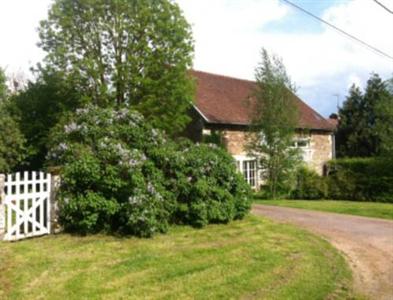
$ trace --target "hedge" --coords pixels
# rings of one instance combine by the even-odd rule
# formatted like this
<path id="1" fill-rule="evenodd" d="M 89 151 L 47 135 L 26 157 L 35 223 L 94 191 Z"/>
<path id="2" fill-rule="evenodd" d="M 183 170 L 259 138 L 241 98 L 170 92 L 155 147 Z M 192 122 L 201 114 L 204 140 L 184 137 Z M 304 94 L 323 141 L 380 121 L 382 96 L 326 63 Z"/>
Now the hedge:
<path id="1" fill-rule="evenodd" d="M 348 159 L 338 159 L 330 161 L 327 166 L 328 175 L 326 178 L 328 186 L 328 198 L 335 199 L 365 201 L 393 202 L 393 158 L 352 158 Z"/>

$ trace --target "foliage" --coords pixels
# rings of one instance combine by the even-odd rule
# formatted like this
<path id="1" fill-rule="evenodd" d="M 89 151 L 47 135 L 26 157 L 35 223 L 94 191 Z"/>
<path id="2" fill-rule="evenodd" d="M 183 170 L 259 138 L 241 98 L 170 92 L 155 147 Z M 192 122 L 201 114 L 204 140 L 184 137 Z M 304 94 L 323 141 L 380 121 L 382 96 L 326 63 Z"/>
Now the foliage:
<path id="1" fill-rule="evenodd" d="M 6 100 L 8 92 L 8 88 L 6 83 L 7 81 L 7 79 L 4 71 L 0 66 L 0 103 L 1 103 Z"/>
<path id="2" fill-rule="evenodd" d="M 63 200 L 61 214 L 62 224 L 72 224 L 67 228 L 83 233 L 100 231 L 105 229 L 143 236 L 150 236 L 157 232 L 166 232 L 169 218 L 166 207 L 172 199 L 166 195 L 162 185 L 163 177 L 147 158 L 149 148 L 164 146 L 165 140 L 161 133 L 147 125 L 141 115 L 126 108 L 117 111 L 110 109 L 102 109 L 92 106 L 88 106 L 77 110 L 75 115 L 69 117 L 65 125 L 58 125 L 52 134 L 51 140 L 53 146 L 48 158 L 55 164 L 64 164 L 62 171 L 62 178 L 63 182 L 61 190 Z M 109 228 L 103 228 L 103 219 Z M 82 205 L 85 211 L 81 214 Z"/>
<path id="3" fill-rule="evenodd" d="M 34 170 L 42 168 L 48 151 L 49 133 L 65 114 L 74 110 L 83 105 L 83 99 L 75 89 L 67 82 L 63 80 L 61 74 L 57 73 L 49 73 L 44 71 L 39 74 L 39 76 L 35 82 L 29 82 L 26 89 L 12 96 L 9 103 L 8 108 L 14 118 L 18 119 L 21 130 L 27 141 L 28 149 L 27 148 L 26 168 Z"/>
<path id="4" fill-rule="evenodd" d="M 158 151 L 152 156 L 159 168 L 165 172 L 165 176 L 169 179 L 167 185 L 168 190 L 173 191 L 177 200 L 177 205 L 174 215 L 174 223 L 192 224 L 194 226 L 201 227 L 211 223 L 226 223 L 235 219 L 241 219 L 246 215 L 250 208 L 250 188 L 243 178 L 236 170 L 233 158 L 224 150 L 215 145 L 201 144 L 195 145 L 189 142 L 185 142 L 177 146 L 177 151 Z"/>
<path id="5" fill-rule="evenodd" d="M 4 72 L 0 68 L 0 128 L 1 132 L 0 137 L 0 173 L 6 173 L 12 171 L 21 164 L 24 158 L 25 150 L 25 139 L 19 129 L 19 125 L 15 119 L 10 115 L 7 108 L 8 100 L 8 90 L 6 84 L 6 78 Z"/>
<path id="6" fill-rule="evenodd" d="M 224 149 L 224 144 L 223 140 L 224 140 L 222 131 L 220 130 L 211 130 L 210 134 L 202 135 L 202 142 L 208 144 L 214 144 L 220 147 L 223 147 Z"/>
<path id="7" fill-rule="evenodd" d="M 381 100 L 376 106 L 376 113 L 377 117 L 375 129 L 376 133 L 379 138 L 380 142 L 378 150 L 378 153 L 383 156 L 389 157 L 393 157 L 393 78 L 386 82 L 385 82 L 388 93 L 385 92 Z"/>
<path id="8" fill-rule="evenodd" d="M 256 70 L 256 77 L 257 87 L 255 91 L 256 104 L 254 110 L 255 114 L 253 120 L 247 146 L 250 156 L 255 157 L 260 163 L 260 167 L 263 171 L 262 176 L 266 183 L 267 189 L 273 199 L 277 197 L 280 191 L 287 191 L 290 176 L 300 160 L 298 150 L 291 147 L 293 143 L 295 129 L 298 125 L 298 112 L 293 93 L 295 89 L 288 76 L 281 60 L 273 55 L 272 59 L 264 48 L 262 51 L 262 61 Z"/>
<path id="9" fill-rule="evenodd" d="M 25 152 L 25 140 L 19 129 L 18 125 L 13 118 L 10 117 L 4 109 L 0 106 L 0 126 L 1 130 L 0 141 L 0 173 L 5 173 L 13 171 L 22 163 L 24 158 Z"/>
<path id="10" fill-rule="evenodd" d="M 93 103 L 103 107 L 126 104 L 133 107 L 144 115 L 156 127 L 171 133 L 181 132 L 189 119 L 186 113 L 192 102 L 193 84 L 187 73 L 192 64 L 193 43 L 190 27 L 177 4 L 168 0 L 138 0 L 134 1 L 124 0 L 113 1 L 97 0 L 81 0 L 77 1 L 63 0 L 56 0 L 50 8 L 47 20 L 42 21 L 39 28 L 41 48 L 48 53 L 45 59 L 46 68 L 63 73 L 64 77 L 83 95 L 88 96 Z"/>
<path id="11" fill-rule="evenodd" d="M 328 183 L 329 189 L 329 198 L 334 199 L 339 199 L 367 201 L 393 202 L 393 162 L 392 158 L 354 158 L 350 159 L 340 159 L 331 161 L 328 165 L 329 169 Z"/>
<path id="12" fill-rule="evenodd" d="M 393 103 L 393 94 L 389 92 L 387 84 L 375 73 L 369 78 L 364 95 L 359 88 L 353 85 L 350 90 L 347 98 L 339 112 L 339 124 L 337 132 L 337 142 L 338 156 L 343 157 L 367 157 L 379 155 L 390 151 L 393 147 L 392 127 L 393 117 L 392 107 Z"/>
<path id="13" fill-rule="evenodd" d="M 194 145 L 190 143 L 178 145 L 166 139 L 163 134 L 146 123 L 140 114 L 127 108 L 118 110 L 104 109 L 89 105 L 68 117 L 56 127 L 51 136 L 52 146 L 48 158 L 51 165 L 61 165 L 62 181 L 61 193 L 62 201 L 61 220 L 67 230 L 83 233 L 99 232 L 107 230 L 147 237 L 159 232 L 165 232 L 171 222 L 201 226 L 215 222 L 225 222 L 243 217 L 251 207 L 247 193 L 249 189 L 243 178 L 237 174 L 231 156 L 222 150 L 205 145 Z"/>
<path id="14" fill-rule="evenodd" d="M 357 127 L 360 123 L 362 118 L 362 113 L 361 104 L 363 100 L 363 95 L 360 89 L 354 85 L 352 85 L 349 91 L 347 98 L 339 112 L 339 123 L 336 135 L 337 151 L 337 155 L 342 157 L 351 154 L 356 155 L 358 151 L 356 148 L 360 144 L 358 140 L 359 138 L 359 134 L 354 132 L 357 132 Z M 360 150 L 363 152 L 366 150 Z"/>
<path id="15" fill-rule="evenodd" d="M 76 195 L 74 199 L 70 200 L 67 204 L 62 207 L 62 217 L 65 231 L 79 231 L 85 233 L 92 233 L 105 230 L 110 230 L 110 225 L 113 221 L 113 217 L 119 211 L 119 204 L 113 199 L 108 200 L 96 193 L 88 192 L 84 195 Z"/>
<path id="16" fill-rule="evenodd" d="M 317 174 L 316 172 L 306 167 L 300 167 L 297 172 L 297 182 L 296 187 L 291 196 L 295 199 L 306 199 L 310 200 L 315 199 L 325 199 L 327 196 L 327 184 L 325 179 Z"/>

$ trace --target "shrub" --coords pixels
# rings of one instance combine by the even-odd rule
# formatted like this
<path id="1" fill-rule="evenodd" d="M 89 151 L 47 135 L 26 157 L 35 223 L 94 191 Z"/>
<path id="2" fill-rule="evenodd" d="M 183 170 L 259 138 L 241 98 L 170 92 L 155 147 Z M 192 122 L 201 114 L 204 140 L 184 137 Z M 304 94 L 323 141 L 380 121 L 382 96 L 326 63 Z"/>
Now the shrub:
<path id="1" fill-rule="evenodd" d="M 326 179 L 320 176 L 314 171 L 306 167 L 300 167 L 297 172 L 297 180 L 296 187 L 292 193 L 292 198 L 297 199 L 304 199 L 308 200 L 323 199 L 327 197 L 327 184 Z"/>
<path id="2" fill-rule="evenodd" d="M 68 118 L 51 133 L 52 146 L 48 156 L 49 165 L 60 164 L 62 178 L 60 219 L 66 230 L 82 233 L 92 233 L 100 231 L 113 231 L 147 237 L 159 232 L 166 232 L 170 223 L 181 223 L 200 227 L 210 223 L 225 223 L 242 217 L 250 210 L 249 188 L 240 174 L 236 172 L 232 157 L 223 150 L 215 146 L 197 145 L 186 142 L 176 144 L 166 139 L 164 135 L 147 124 L 141 115 L 126 108 L 118 111 L 88 106 Z"/>
<path id="3" fill-rule="evenodd" d="M 329 198 L 336 199 L 340 199 L 364 201 L 370 201 L 393 202 L 393 158 L 352 158 L 350 159 L 339 159 L 329 162 L 328 167 L 328 180 Z"/>
<path id="4" fill-rule="evenodd" d="M 232 220 L 243 218 L 249 210 L 251 205 L 250 198 L 250 188 L 241 175 L 236 171 L 235 164 L 232 157 L 224 150 L 215 145 L 199 144 L 195 145 L 190 143 L 184 142 L 177 146 L 175 151 L 164 150 L 154 155 L 155 162 L 166 175 L 168 179 L 167 184 L 167 188 L 175 193 L 177 204 L 173 216 L 174 222 L 194 225 L 200 227 L 210 223 L 226 223 Z"/>
<path id="5" fill-rule="evenodd" d="M 90 106 L 79 110 L 64 123 L 67 125 L 58 125 L 52 135 L 52 149 L 47 158 L 54 163 L 62 165 L 61 212 L 60 218 L 65 228 L 76 232 L 87 233 L 105 230 L 117 231 L 142 236 L 150 236 L 157 232 L 165 232 L 168 226 L 169 216 L 166 205 L 173 199 L 167 195 L 163 186 L 164 178 L 161 172 L 147 159 L 147 149 L 164 145 L 165 139 L 161 133 L 147 125 L 140 114 L 126 109 L 117 111 Z"/>
<path id="6" fill-rule="evenodd" d="M 113 199 L 106 199 L 98 194 L 92 192 L 88 192 L 84 195 L 78 195 L 70 199 L 66 199 L 66 205 L 63 206 L 62 215 L 62 222 L 64 225 L 66 231 L 78 231 L 81 233 L 93 233 L 105 230 L 110 230 L 110 224 L 112 224 L 112 219 L 119 209 L 118 203 Z"/>

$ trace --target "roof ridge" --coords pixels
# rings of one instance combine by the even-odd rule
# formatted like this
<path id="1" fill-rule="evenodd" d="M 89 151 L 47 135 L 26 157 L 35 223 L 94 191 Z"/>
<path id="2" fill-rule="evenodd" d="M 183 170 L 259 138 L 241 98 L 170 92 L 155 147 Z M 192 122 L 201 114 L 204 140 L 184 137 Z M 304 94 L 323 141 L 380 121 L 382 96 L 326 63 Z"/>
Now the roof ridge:
<path id="1" fill-rule="evenodd" d="M 241 78 L 233 77 L 235 76 L 224 75 L 216 73 L 215 73 L 204 71 L 192 69 L 191 71 L 201 73 L 218 77 L 231 79 L 235 80 L 240 81 L 251 83 L 256 83 L 256 81 Z"/>

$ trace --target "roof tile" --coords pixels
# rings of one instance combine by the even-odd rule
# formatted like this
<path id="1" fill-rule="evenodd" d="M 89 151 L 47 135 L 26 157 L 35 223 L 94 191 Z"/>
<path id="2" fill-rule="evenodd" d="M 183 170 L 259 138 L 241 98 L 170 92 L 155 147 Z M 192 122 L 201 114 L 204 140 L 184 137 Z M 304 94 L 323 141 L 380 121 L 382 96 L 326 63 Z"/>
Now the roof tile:
<path id="1" fill-rule="evenodd" d="M 198 71 L 192 71 L 192 75 L 196 80 L 197 89 L 196 94 L 196 108 L 202 113 L 209 123 L 244 125 L 250 125 L 252 118 L 252 113 L 253 99 L 252 94 L 256 87 L 256 82 L 219 75 Z M 300 115 L 298 128 L 303 128 L 332 131 L 334 126 L 327 120 L 305 103 L 298 97 L 294 94 L 294 98 L 299 108 Z"/>

